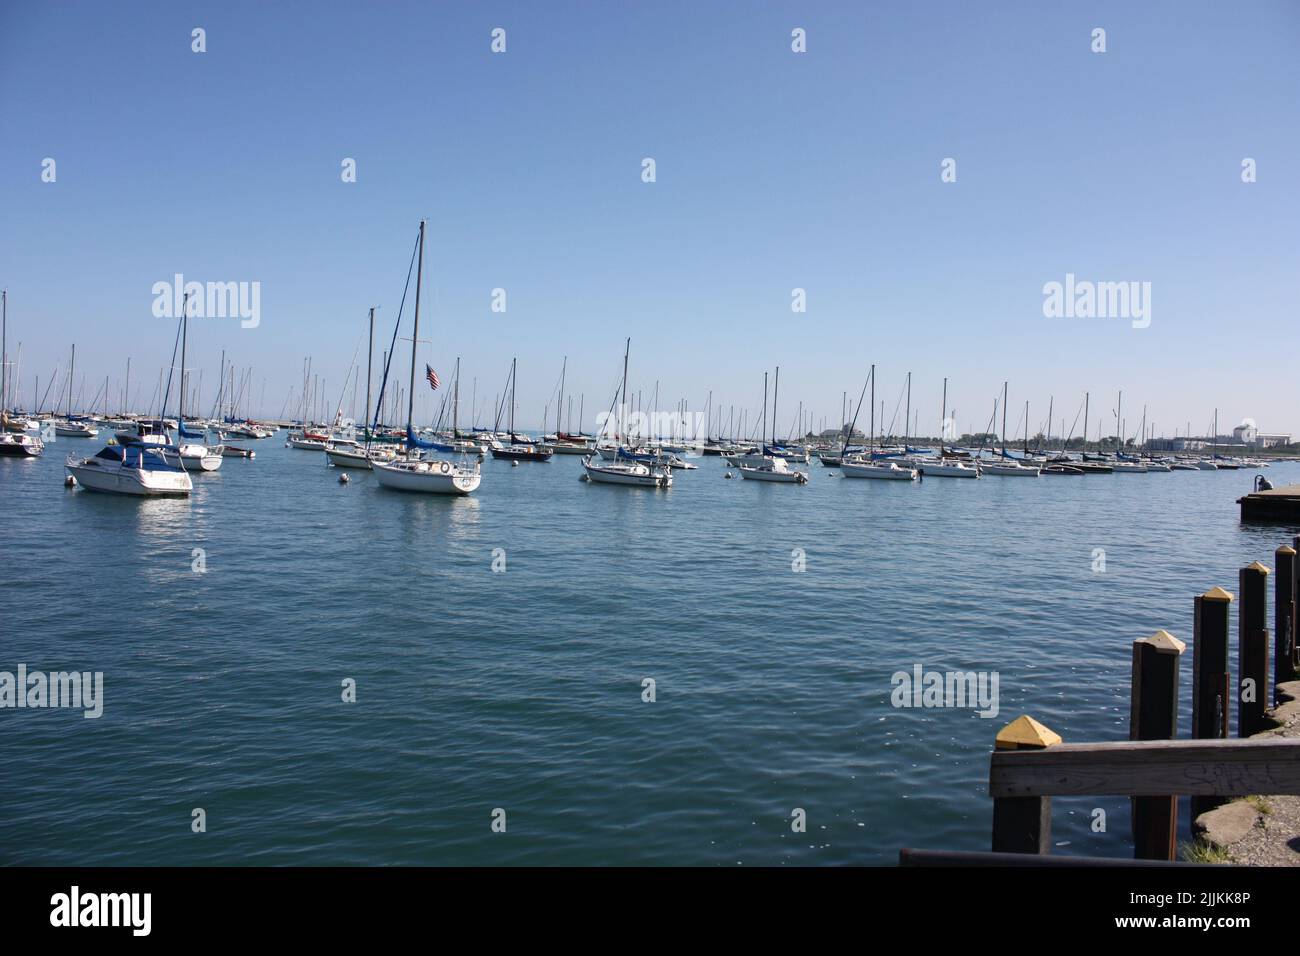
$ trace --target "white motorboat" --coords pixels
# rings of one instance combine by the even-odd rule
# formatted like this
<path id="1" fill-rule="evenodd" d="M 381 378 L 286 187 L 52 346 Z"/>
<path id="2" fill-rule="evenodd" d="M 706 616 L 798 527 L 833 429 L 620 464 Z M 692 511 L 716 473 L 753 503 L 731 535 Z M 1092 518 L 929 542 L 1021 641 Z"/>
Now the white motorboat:
<path id="1" fill-rule="evenodd" d="M 855 478 L 915 481 L 918 474 L 915 468 L 902 466 L 895 462 L 875 461 L 847 458 L 841 461 L 840 467 L 844 477 Z"/>
<path id="2" fill-rule="evenodd" d="M 58 437 L 73 438 L 93 438 L 99 435 L 98 429 L 86 422 L 64 419 L 55 421 L 55 433 Z"/>
<path id="3" fill-rule="evenodd" d="M 158 449 L 143 445 L 114 446 L 109 445 L 92 457 L 67 456 L 64 467 L 82 486 L 90 490 L 136 496 L 187 496 L 192 490 L 192 480 L 185 470 L 168 463 Z"/>
<path id="4" fill-rule="evenodd" d="M 137 444 L 147 444 L 161 446 L 170 444 L 170 439 L 166 429 L 166 422 L 159 420 L 140 420 L 130 423 L 115 432 L 115 438 L 122 445 Z"/>
<path id="5" fill-rule="evenodd" d="M 773 456 L 762 456 L 756 464 L 742 464 L 738 466 L 741 473 L 742 478 L 747 479 L 774 482 L 783 482 L 804 484 L 809 480 L 806 472 L 790 469 L 784 458 Z"/>
<path id="6" fill-rule="evenodd" d="M 986 475 L 1024 477 L 1039 477 L 1042 468 L 1007 460 L 994 462 L 981 462 L 977 465 L 981 473 Z"/>
<path id="7" fill-rule="evenodd" d="M 224 455 L 224 448 L 220 445 L 213 447 L 198 442 L 187 442 L 182 444 L 161 446 L 159 450 L 166 463 L 189 471 L 211 472 L 220 469 Z"/>
<path id="8" fill-rule="evenodd" d="M 652 466 L 634 460 L 622 459 L 597 464 L 594 456 L 589 456 L 583 460 L 586 477 L 593 482 L 631 486 L 669 488 L 673 480 L 670 467 Z"/>
<path id="9" fill-rule="evenodd" d="M 950 458 L 921 462 L 917 462 L 919 472 L 924 477 L 979 478 L 979 470 L 977 466 L 968 462 Z"/>
<path id="10" fill-rule="evenodd" d="M 40 456 L 44 449 L 43 442 L 37 437 L 25 434 L 0 433 L 0 456 L 7 457 L 36 458 Z"/>
<path id="11" fill-rule="evenodd" d="M 1196 462 L 1197 470 L 1216 471 L 1220 469 L 1217 463 L 1208 459 L 1201 459 Z"/>

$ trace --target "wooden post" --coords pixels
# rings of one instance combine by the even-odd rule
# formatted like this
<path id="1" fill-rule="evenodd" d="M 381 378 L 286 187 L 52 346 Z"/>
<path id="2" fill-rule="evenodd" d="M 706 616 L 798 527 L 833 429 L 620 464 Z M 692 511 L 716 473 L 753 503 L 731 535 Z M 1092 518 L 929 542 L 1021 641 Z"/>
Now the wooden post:
<path id="1" fill-rule="evenodd" d="M 1266 626 L 1268 568 L 1259 561 L 1239 570 L 1241 601 L 1239 612 L 1239 672 L 1236 693 L 1238 704 L 1238 737 L 1248 737 L 1264 729 L 1264 715 L 1268 701 L 1268 655 L 1269 635 Z"/>
<path id="2" fill-rule="evenodd" d="M 1186 645 L 1162 629 L 1151 636 L 1134 641 L 1131 692 L 1130 740 L 1171 740 L 1177 737 L 1179 666 Z M 1132 825 L 1135 859 L 1170 860 L 1176 859 L 1177 795 L 1136 797 L 1132 799 Z"/>
<path id="3" fill-rule="evenodd" d="M 1292 670 L 1300 674 L 1300 638 L 1296 631 L 1300 626 L 1300 558 L 1292 562 L 1292 639 L 1291 643 L 1292 651 Z M 1292 549 L 1300 553 L 1300 535 L 1293 538 Z"/>
<path id="4" fill-rule="evenodd" d="M 1275 597 L 1274 705 L 1277 703 L 1277 687 L 1282 683 L 1294 680 L 1296 676 L 1294 657 L 1295 653 L 1295 597 L 1296 549 L 1283 544 L 1275 552 L 1276 568 Z"/>
<path id="5" fill-rule="evenodd" d="M 1222 588 L 1216 587 L 1197 597 L 1194 603 L 1192 733 L 1195 739 L 1226 738 L 1229 734 L 1230 679 L 1228 673 L 1229 613 L 1233 595 Z M 1192 799 L 1191 814 L 1193 819 L 1225 801 L 1215 797 L 1201 796 Z"/>
<path id="6" fill-rule="evenodd" d="M 1050 852 L 1051 817 L 1051 797 L 1001 797 L 994 798 L 993 817 L 992 848 L 993 852 L 1027 853 L 1045 855 Z M 1043 749 L 1061 743 L 1061 737 L 1029 716 L 1021 716 L 1000 731 L 995 738 L 995 750 Z"/>

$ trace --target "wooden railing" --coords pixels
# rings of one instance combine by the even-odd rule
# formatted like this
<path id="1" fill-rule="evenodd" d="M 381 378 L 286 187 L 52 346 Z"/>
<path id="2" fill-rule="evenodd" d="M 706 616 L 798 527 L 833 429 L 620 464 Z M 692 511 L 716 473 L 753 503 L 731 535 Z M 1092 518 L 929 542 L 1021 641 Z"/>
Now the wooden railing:
<path id="1" fill-rule="evenodd" d="M 899 861 L 907 865 L 986 865 L 998 862 L 1002 853 L 1009 865 L 1025 865 L 1050 852 L 1052 796 L 1106 795 L 1133 798 L 1134 858 L 1145 861 L 1175 861 L 1179 796 L 1191 796 L 1193 817 L 1234 797 L 1256 794 L 1300 794 L 1300 739 L 1252 736 L 1268 727 L 1270 633 L 1267 627 L 1267 579 L 1271 569 L 1257 562 L 1241 569 L 1239 577 L 1238 674 L 1233 684 L 1230 663 L 1230 612 L 1235 596 L 1218 586 L 1194 599 L 1192 739 L 1177 740 L 1179 673 L 1185 644 L 1164 630 L 1133 642 L 1129 741 L 1071 744 L 1030 716 L 1021 716 L 998 732 L 990 762 L 989 793 L 993 800 L 992 855 L 904 850 Z M 1278 685 L 1295 680 L 1300 663 L 1295 636 L 1300 578 L 1300 537 L 1276 550 L 1272 694 L 1275 701 Z M 1235 697 L 1239 739 L 1230 739 L 1230 718 Z M 1098 864 L 1097 858 L 1085 858 L 1080 865 Z"/>

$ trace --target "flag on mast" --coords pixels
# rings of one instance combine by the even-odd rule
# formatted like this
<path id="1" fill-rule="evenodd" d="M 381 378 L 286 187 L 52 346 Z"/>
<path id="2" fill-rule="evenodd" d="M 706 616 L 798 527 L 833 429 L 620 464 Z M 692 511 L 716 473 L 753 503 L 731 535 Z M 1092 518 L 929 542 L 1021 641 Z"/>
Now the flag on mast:
<path id="1" fill-rule="evenodd" d="M 440 387 L 440 380 L 436 372 L 430 366 L 426 364 L 426 377 L 432 389 L 435 390 Z"/>

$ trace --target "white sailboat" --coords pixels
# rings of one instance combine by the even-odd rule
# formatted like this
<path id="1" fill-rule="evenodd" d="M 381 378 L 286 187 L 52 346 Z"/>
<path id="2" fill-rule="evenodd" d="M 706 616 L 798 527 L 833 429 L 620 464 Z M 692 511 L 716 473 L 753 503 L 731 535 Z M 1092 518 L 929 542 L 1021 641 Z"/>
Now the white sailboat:
<path id="1" fill-rule="evenodd" d="M 161 450 L 165 461 L 172 465 L 194 472 L 212 472 L 219 469 L 223 461 L 223 449 L 220 445 L 213 447 L 208 446 L 206 432 L 189 432 L 185 426 L 184 407 L 187 384 L 186 377 L 187 338 L 188 328 L 188 293 L 183 303 L 180 378 L 176 444 L 165 444 Z"/>
<path id="2" fill-rule="evenodd" d="M 406 456 L 389 461 L 372 460 L 371 467 L 380 485 L 393 490 L 440 494 L 467 495 L 476 490 L 482 481 L 478 462 L 469 465 L 443 460 L 425 460 L 420 450 L 424 445 L 413 430 L 413 405 L 421 296 L 424 241 L 426 224 L 422 218 L 419 225 L 417 278 L 412 339 L 412 347 L 406 435 L 407 449 Z"/>
<path id="3" fill-rule="evenodd" d="M 743 461 L 737 466 L 743 479 L 771 482 L 806 484 L 808 480 L 807 472 L 791 469 L 784 458 L 770 453 L 771 449 L 767 446 L 765 433 L 763 452 L 756 460 Z M 779 388 L 779 367 L 778 367 L 773 399 L 773 428 L 776 420 L 777 392 Z M 764 434 L 767 429 L 766 400 L 767 392 L 767 376 L 765 372 L 764 417 Z"/>
<path id="4" fill-rule="evenodd" d="M 843 457 L 840 464 L 841 471 L 844 477 L 851 478 L 912 481 L 917 479 L 918 475 L 916 468 L 901 465 L 892 461 L 878 461 L 874 459 L 874 438 L 875 384 L 874 380 L 875 366 L 873 363 L 869 376 L 871 388 L 871 419 L 869 443 L 865 455 Z M 860 395 L 858 408 L 850 425 L 848 435 L 852 434 L 861 405 L 862 399 Z"/>
<path id="5" fill-rule="evenodd" d="M 589 455 L 583 459 L 585 477 L 591 482 L 631 486 L 665 488 L 671 487 L 673 479 L 671 468 L 663 462 L 646 462 L 620 455 L 621 445 L 615 442 L 612 459 L 597 463 L 597 455 Z M 630 338 L 626 342 L 623 377 L 620 389 L 625 401 Z M 618 391 L 614 400 L 623 407 Z M 610 457 L 602 454 L 602 458 Z"/>
<path id="6" fill-rule="evenodd" d="M 0 290 L 0 457 L 34 458 L 40 456 L 45 448 L 39 437 L 25 434 L 21 430 L 26 425 L 10 419 L 8 413 L 7 346 L 7 291 Z"/>
<path id="7" fill-rule="evenodd" d="M 1007 393 L 1008 383 L 1004 381 L 1004 390 L 1002 406 L 1003 417 L 1002 424 L 1002 457 L 994 461 L 977 463 L 981 474 L 1010 477 L 1040 477 L 1041 468 L 1009 457 L 1006 447 L 1006 425 Z M 1026 401 L 1025 414 L 1025 447 L 1027 450 L 1028 403 Z"/>

